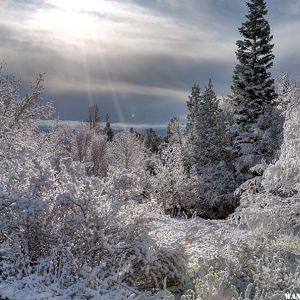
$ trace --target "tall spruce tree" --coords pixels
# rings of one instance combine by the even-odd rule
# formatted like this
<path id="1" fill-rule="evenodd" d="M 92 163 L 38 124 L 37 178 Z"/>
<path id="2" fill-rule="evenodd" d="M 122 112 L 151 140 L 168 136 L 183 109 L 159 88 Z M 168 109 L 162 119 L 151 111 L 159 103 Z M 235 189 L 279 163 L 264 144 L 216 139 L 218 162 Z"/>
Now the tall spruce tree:
<path id="1" fill-rule="evenodd" d="M 275 103 L 276 95 L 274 85 L 274 80 L 268 71 L 273 65 L 274 56 L 272 50 L 274 46 L 271 42 L 273 37 L 270 33 L 270 27 L 268 22 L 265 18 L 267 11 L 265 0 L 251 0 L 246 3 L 249 8 L 249 13 L 246 17 L 246 20 L 239 29 L 240 35 L 244 38 L 236 43 L 238 48 L 236 55 L 239 62 L 236 66 L 234 73 L 232 89 L 233 93 L 235 109 L 235 117 L 237 125 L 244 129 L 252 125 L 267 108 Z"/>
<path id="2" fill-rule="evenodd" d="M 274 119 L 276 114 L 277 96 L 274 85 L 274 81 L 269 70 L 273 65 L 274 56 L 272 52 L 274 46 L 272 42 L 273 37 L 270 33 L 270 26 L 265 17 L 267 13 L 266 0 L 250 0 L 246 3 L 250 11 L 246 16 L 246 20 L 239 29 L 239 31 L 243 39 L 237 41 L 237 48 L 236 54 L 238 62 L 234 71 L 232 89 L 233 94 L 235 135 L 234 141 L 236 161 L 236 166 L 241 182 L 252 177 L 250 170 L 252 167 L 263 160 L 267 161 L 273 159 L 277 149 L 273 140 L 278 137 L 270 137 L 272 129 L 274 126 Z"/>

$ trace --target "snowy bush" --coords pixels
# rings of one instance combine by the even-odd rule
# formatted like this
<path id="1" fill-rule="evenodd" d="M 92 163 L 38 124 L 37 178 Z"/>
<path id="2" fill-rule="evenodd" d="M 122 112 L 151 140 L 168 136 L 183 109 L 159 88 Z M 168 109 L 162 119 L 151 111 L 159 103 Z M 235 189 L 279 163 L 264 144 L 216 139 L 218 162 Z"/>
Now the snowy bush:
<path id="1" fill-rule="evenodd" d="M 43 103 L 41 96 L 43 89 L 43 75 L 39 75 L 29 92 L 22 98 L 20 95 L 21 82 L 16 79 L 13 75 L 4 75 L 2 72 L 2 68 L 0 66 L 0 109 L 1 113 L 0 122 L 0 153 L 1 157 L 12 157 L 23 151 L 23 147 L 29 147 L 36 142 L 34 142 L 36 133 L 34 130 L 36 127 L 36 119 L 50 116 L 54 110 L 51 102 Z"/>
<path id="2" fill-rule="evenodd" d="M 195 208 L 199 216 L 210 219 L 221 219 L 226 218 L 229 214 L 233 212 L 238 203 L 236 198 L 234 195 L 234 191 L 236 187 L 236 182 L 234 176 L 233 169 L 230 163 L 229 164 L 223 161 L 217 164 L 210 164 L 205 166 L 205 171 L 195 179 L 197 183 L 196 188 L 196 195 Z"/>
<path id="3" fill-rule="evenodd" d="M 199 300 L 212 299 L 219 299 L 246 300 L 250 299 L 259 300 L 270 299 L 275 300 L 280 299 L 285 297 L 285 293 L 299 289 L 300 285 L 300 270 L 297 261 L 300 255 L 295 255 L 288 252 L 276 251 L 275 244 L 271 239 L 260 237 L 254 239 L 250 235 L 250 240 L 246 240 L 238 244 L 232 243 L 226 253 L 220 253 L 216 254 L 211 258 L 203 257 L 199 262 L 199 270 L 195 275 L 195 294 Z"/>
<path id="4" fill-rule="evenodd" d="M 283 198 L 266 192 L 262 192 L 258 193 L 244 193 L 241 197 L 241 205 L 239 206 L 234 214 L 234 218 L 241 223 L 247 224 L 249 229 L 259 229 L 261 232 L 278 234 L 279 233 L 299 235 L 300 231 L 300 223 L 299 219 L 300 211 L 300 198 L 297 196 L 287 198 Z"/>
<path id="5" fill-rule="evenodd" d="M 107 150 L 108 146 L 107 140 L 107 136 L 99 133 L 95 129 L 91 129 L 88 124 L 83 123 L 76 127 L 71 136 L 71 156 L 72 158 L 81 162 L 90 162 L 89 174 L 95 176 L 104 177 L 107 175 L 108 167 L 108 159 Z"/>
<path id="6" fill-rule="evenodd" d="M 115 137 L 114 142 L 107 145 L 107 141 L 100 135 L 82 125 L 77 132 L 63 126 L 48 133 L 42 133 L 36 130 L 36 118 L 48 115 L 52 110 L 51 104 L 40 104 L 42 76 L 25 98 L 19 97 L 18 84 L 13 77 L 1 77 L 0 84 L 1 92 L 0 102 L 1 108 L 0 131 L 1 152 L 0 163 L 0 208 L 1 214 L 0 231 L 0 288 L 7 296 L 16 299 L 26 298 L 22 292 L 27 290 L 29 295 L 34 290 L 42 300 L 61 296 L 65 299 L 76 297 L 81 298 L 94 297 L 106 299 L 108 293 L 118 298 L 137 297 L 147 297 L 163 288 L 180 288 L 185 282 L 185 265 L 180 255 L 175 251 L 167 252 L 148 236 L 149 227 L 153 218 L 162 214 L 153 203 L 139 204 L 134 200 L 134 195 L 143 192 L 147 186 L 147 171 L 144 166 L 144 152 L 142 144 L 132 135 L 125 133 Z M 108 174 L 108 147 L 111 160 L 110 169 Z"/>
<path id="7" fill-rule="evenodd" d="M 300 128 L 299 124 L 300 116 L 300 97 L 293 98 L 293 102 L 288 107 L 286 113 L 286 119 L 284 127 L 284 142 L 281 151 L 280 159 L 266 170 L 263 183 L 266 189 L 273 192 L 289 195 L 300 192 L 300 188 L 299 184 L 300 180 L 300 145 Z"/>
<path id="8" fill-rule="evenodd" d="M 145 291 L 154 292 L 163 288 L 164 281 L 167 287 L 178 287 L 184 283 L 184 263 L 178 254 L 165 251 L 156 245 L 155 241 L 147 237 L 148 225 L 157 214 L 157 210 L 145 205 L 137 209 L 136 202 L 125 202 L 118 198 L 111 197 L 103 192 L 105 185 L 100 178 L 85 175 L 86 166 L 79 162 L 74 162 L 70 158 L 61 160 L 58 170 L 54 171 L 56 180 L 48 187 L 52 190 L 51 194 L 41 193 L 38 198 L 26 198 L 19 196 L 9 199 L 9 195 L 1 194 L 1 209 L 3 217 L 1 221 L 1 234 L 2 250 L 1 255 L 5 268 L 1 275 L 3 280 L 10 281 L 17 277 L 23 280 L 32 280 L 36 276 L 40 276 L 36 284 L 56 286 L 57 294 L 72 287 L 75 293 L 81 293 L 86 296 L 119 286 L 132 291 Z M 76 288 L 79 281 L 85 283 Z"/>
<path id="9" fill-rule="evenodd" d="M 300 231 L 300 209 L 299 186 L 300 179 L 299 174 L 300 165 L 299 152 L 299 129 L 300 109 L 299 98 L 297 97 L 289 104 L 285 113 L 284 136 L 284 140 L 278 160 L 269 165 L 261 164 L 252 169 L 257 175 L 261 175 L 245 182 L 237 191 L 240 195 L 240 206 L 234 214 L 236 219 L 252 228 L 260 228 L 261 232 L 272 233 L 281 233 L 299 235 Z"/>
<path id="10" fill-rule="evenodd" d="M 109 192 L 124 196 L 123 198 L 129 199 L 130 198 L 141 202 L 148 199 L 149 189 L 150 189 L 149 170 L 147 167 L 146 150 L 143 144 L 134 133 L 124 132 L 114 136 L 114 138 L 112 142 L 108 144 L 107 151 L 107 155 L 109 163 L 107 178 L 107 184 Z"/>
<path id="11" fill-rule="evenodd" d="M 133 170 L 139 168 L 143 165 L 143 161 L 145 157 L 145 150 L 143 145 L 141 141 L 137 137 L 134 133 L 126 132 L 122 132 L 124 133 L 117 134 L 114 138 L 110 146 L 109 151 L 109 155 L 110 165 L 116 168 L 121 169 Z"/>
<path id="12" fill-rule="evenodd" d="M 187 178 L 185 170 L 183 166 L 181 153 L 179 145 L 173 144 L 175 145 L 171 145 L 162 151 L 161 158 L 157 160 L 157 163 L 155 167 L 155 175 L 151 177 L 152 188 L 154 197 L 157 199 L 158 204 L 162 206 L 164 211 L 168 213 L 176 214 L 176 210 L 178 210 L 178 214 L 183 208 L 187 213 L 186 208 L 191 206 L 191 203 L 188 202 L 196 197 L 192 197 L 191 185 L 189 179 Z"/>
<path id="13" fill-rule="evenodd" d="M 288 74 L 287 73 L 283 73 L 278 76 L 275 81 L 276 85 L 276 91 L 279 97 L 278 102 L 278 106 L 280 110 L 285 111 L 289 105 L 290 104 L 294 102 L 294 99 L 299 98 L 300 94 L 299 84 L 296 82 L 290 79 Z"/>

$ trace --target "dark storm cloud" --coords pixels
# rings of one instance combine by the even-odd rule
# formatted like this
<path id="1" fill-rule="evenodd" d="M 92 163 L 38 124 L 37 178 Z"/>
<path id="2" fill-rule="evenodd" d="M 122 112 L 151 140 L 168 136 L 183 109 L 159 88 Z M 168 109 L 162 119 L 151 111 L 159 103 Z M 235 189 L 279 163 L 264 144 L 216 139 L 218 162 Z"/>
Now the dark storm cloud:
<path id="1" fill-rule="evenodd" d="M 226 94 L 230 92 L 230 81 L 235 62 L 235 41 L 240 37 L 237 28 L 243 20 L 247 10 L 243 0 L 121 0 L 116 1 L 98 0 L 1 0 L 0 5 L 0 60 L 7 62 L 7 69 L 19 75 L 28 83 L 39 72 L 47 72 L 45 85 L 47 98 L 55 99 L 61 117 L 65 119 L 80 120 L 85 118 L 88 105 L 96 103 L 116 121 L 137 122 L 165 122 L 173 115 L 182 115 L 186 113 L 185 104 L 189 91 L 194 82 L 198 82 L 203 86 L 209 78 L 213 79 L 218 94 Z M 285 70 L 293 77 L 299 80 L 300 40 L 298 33 L 300 26 L 300 4 L 298 0 L 269 0 L 269 19 L 274 37 L 276 58 L 273 75 Z"/>
<path id="2" fill-rule="evenodd" d="M 163 54 L 151 54 L 145 55 L 137 54 L 133 57 L 129 55 L 110 56 L 105 59 L 105 63 L 106 67 L 109 71 L 109 77 L 115 82 L 126 82 L 130 84 L 171 89 L 188 90 L 193 82 L 204 82 L 209 78 L 213 77 L 217 81 L 226 81 L 226 75 L 232 71 L 232 61 L 224 59 L 216 59 L 185 57 L 181 57 L 174 53 L 169 55 Z M 88 63 L 88 69 L 91 77 L 105 80 L 105 75 L 101 67 L 101 61 L 95 64 L 96 58 Z"/>

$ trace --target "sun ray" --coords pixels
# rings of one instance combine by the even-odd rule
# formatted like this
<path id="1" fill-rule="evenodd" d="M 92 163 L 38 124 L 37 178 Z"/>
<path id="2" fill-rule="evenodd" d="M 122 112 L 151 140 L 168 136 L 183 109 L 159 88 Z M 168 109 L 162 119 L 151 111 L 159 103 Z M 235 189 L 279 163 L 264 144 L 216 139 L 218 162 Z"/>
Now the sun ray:
<path id="1" fill-rule="evenodd" d="M 89 60 L 87 50 L 89 47 L 87 40 L 93 40 L 104 41 L 108 39 L 112 30 L 110 22 L 101 22 L 101 18 L 122 14 L 122 10 L 117 2 L 104 0 L 63 0 L 48 0 L 49 10 L 38 13 L 35 17 L 36 26 L 43 30 L 50 32 L 54 35 L 56 39 L 60 39 L 68 43 L 75 44 L 79 51 L 77 54 L 83 69 L 83 79 L 88 100 L 90 106 L 95 104 L 94 94 L 90 86 L 90 71 L 88 62 Z M 113 81 L 110 74 L 109 67 L 102 52 L 98 52 L 100 66 L 106 79 L 108 90 L 110 92 L 112 101 L 118 118 L 121 122 L 125 122 L 124 115 L 120 106 L 118 96 L 115 90 Z"/>

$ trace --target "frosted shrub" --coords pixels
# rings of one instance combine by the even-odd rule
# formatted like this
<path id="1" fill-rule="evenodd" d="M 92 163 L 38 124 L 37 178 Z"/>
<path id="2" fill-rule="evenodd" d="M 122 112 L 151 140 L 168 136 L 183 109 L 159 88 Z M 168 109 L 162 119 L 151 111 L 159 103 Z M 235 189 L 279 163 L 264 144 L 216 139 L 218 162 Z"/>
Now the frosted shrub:
<path id="1" fill-rule="evenodd" d="M 300 97 L 293 98 L 293 102 L 288 107 L 286 113 L 286 121 L 284 127 L 284 142 L 281 151 L 280 159 L 266 170 L 264 177 L 263 185 L 267 190 L 284 195 L 289 195 L 300 192 L 300 187 L 299 185 L 300 179 L 300 128 L 299 123 L 300 117 Z"/>
<path id="2" fill-rule="evenodd" d="M 43 134 L 35 131 L 35 118 L 51 111 L 51 106 L 39 104 L 41 77 L 31 93 L 23 99 L 18 98 L 18 85 L 12 76 L 0 81 L 1 94 L 0 105 L 7 114 L 2 114 L 0 121 L 1 141 L 0 207 L 1 215 L 0 226 L 1 230 L 0 237 L 0 282 L 13 285 L 15 290 L 28 288 L 51 297 L 64 295 L 65 298 L 100 296 L 106 299 L 105 294 L 111 291 L 118 297 L 140 296 L 145 290 L 149 297 L 163 287 L 181 287 L 185 281 L 184 263 L 177 252 L 168 252 L 156 245 L 155 241 L 148 236 L 148 226 L 160 212 L 153 204 L 137 204 L 133 196 L 143 192 L 147 185 L 143 146 L 133 135 L 126 133 L 115 140 L 110 153 L 112 169 L 110 175 L 106 177 L 107 159 L 107 143 L 101 135 L 97 135 L 89 129 L 81 128 L 77 134 L 66 128 L 61 128 L 57 131 Z"/>
<path id="3" fill-rule="evenodd" d="M 298 196 L 287 198 L 282 198 L 266 192 L 250 195 L 242 195 L 241 200 L 241 204 L 234 213 L 234 217 L 239 223 L 246 224 L 251 229 L 259 229 L 263 232 L 268 233 L 277 233 L 294 234 L 299 235 L 300 231 L 300 223 L 299 219 L 300 211 L 300 200 Z"/>
<path id="4" fill-rule="evenodd" d="M 235 163 L 235 167 L 239 175 L 241 183 L 257 174 L 253 174 L 252 168 L 258 164 L 271 163 L 274 159 L 278 159 L 280 149 L 282 142 L 282 131 L 284 118 L 279 109 L 275 107 L 266 109 L 257 119 L 256 122 L 247 129 L 247 131 L 239 133 L 239 138 L 240 144 L 239 146 L 240 150 L 243 154 L 236 158 Z"/>
<path id="5" fill-rule="evenodd" d="M 1 221 L 2 260 L 6 262 L 6 267 L 1 275 L 3 279 L 8 280 L 10 276 L 19 276 L 23 280 L 39 275 L 40 279 L 35 284 L 56 286 L 57 292 L 73 287 L 73 292 L 90 295 L 91 291 L 95 292 L 120 286 L 130 291 L 135 290 L 154 292 L 162 288 L 165 280 L 167 287 L 177 287 L 183 285 L 185 281 L 184 263 L 179 254 L 165 251 L 156 245 L 155 241 L 147 237 L 148 225 L 157 214 L 156 210 L 146 205 L 139 208 L 135 202 L 125 202 L 103 193 L 105 185 L 100 178 L 87 176 L 86 171 L 86 165 L 68 158 L 60 161 L 59 168 L 55 171 L 55 181 L 48 187 L 54 190 L 48 199 L 46 190 L 37 198 L 25 199 L 19 196 L 14 199 L 9 200 L 7 194 L 1 194 L 1 207 L 4 217 Z M 76 288 L 78 281 L 85 283 Z M 12 253 L 18 253 L 17 257 Z"/>
<path id="6" fill-rule="evenodd" d="M 90 161 L 94 164 L 89 172 L 89 174 L 96 176 L 104 177 L 107 176 L 108 166 L 109 165 L 107 155 L 107 139 L 106 135 L 94 134 L 92 140 L 90 154 Z"/>
<path id="7" fill-rule="evenodd" d="M 139 202 L 141 202 L 148 199 L 148 195 L 150 187 L 149 174 L 147 168 L 145 167 L 146 163 L 146 151 L 143 143 L 139 140 L 135 134 L 128 132 L 124 132 L 114 136 L 113 141 L 109 143 L 107 148 L 108 170 L 106 181 L 108 193 L 113 194 L 124 199 L 134 199 Z"/>
<path id="8" fill-rule="evenodd" d="M 234 195 L 234 190 L 236 187 L 236 183 L 231 165 L 223 161 L 217 164 L 209 164 L 205 166 L 205 170 L 202 174 L 197 176 L 197 182 L 196 189 L 197 201 L 195 201 L 195 207 L 198 215 L 205 218 L 214 219 L 226 218 L 234 209 L 237 205 L 237 201 Z"/>
<path id="9" fill-rule="evenodd" d="M 151 177 L 153 195 L 157 200 L 158 204 L 161 205 L 166 213 L 175 213 L 174 209 L 180 210 L 184 208 L 187 213 L 187 208 L 194 206 L 193 201 L 195 198 L 193 194 L 193 188 L 191 182 L 188 178 L 185 171 L 182 160 L 181 150 L 179 144 L 169 145 L 169 146 L 161 151 L 161 158 L 157 160 L 154 170 L 155 175 Z"/>
<path id="10" fill-rule="evenodd" d="M 242 300 L 264 300 L 268 299 L 277 300 L 285 297 L 285 293 L 290 291 L 299 289 L 300 285 L 300 270 L 297 261 L 300 257 L 287 251 L 280 251 L 276 250 L 276 240 L 260 235 L 257 231 L 248 235 L 247 239 L 242 240 L 237 243 L 233 241 L 226 249 L 223 248 L 209 256 L 204 256 L 200 258 L 198 268 L 193 275 L 195 288 L 193 292 L 187 293 L 186 297 L 189 295 L 194 299 L 201 300 L 212 299 L 217 300 L 221 299 Z M 189 299 L 184 297 L 183 295 L 182 299 Z"/>
<path id="11" fill-rule="evenodd" d="M 83 161 L 87 161 L 91 144 L 92 136 L 93 132 L 90 128 L 88 124 L 81 124 L 76 130 L 74 137 L 75 138 L 74 143 L 74 156 L 75 160 L 77 160 L 81 162 Z"/>
<path id="12" fill-rule="evenodd" d="M 68 156 L 72 157 L 75 160 L 82 162 L 90 162 L 91 164 L 88 170 L 89 175 L 103 177 L 107 176 L 108 166 L 107 140 L 107 136 L 99 133 L 95 129 L 91 129 L 89 125 L 83 123 L 75 128 L 74 132 L 71 132 L 71 141 L 70 146 L 71 152 Z M 65 134 L 68 141 L 69 135 Z M 60 141 L 64 144 L 64 139 Z"/>
<path id="13" fill-rule="evenodd" d="M 143 160 L 145 159 L 145 149 L 143 143 L 139 140 L 135 134 L 128 132 L 122 132 L 124 133 L 117 134 L 114 138 L 109 149 L 109 153 L 110 165 L 114 167 L 119 169 L 123 169 L 132 170 L 140 168 L 143 164 Z"/>
<path id="14" fill-rule="evenodd" d="M 278 102 L 278 108 L 284 112 L 290 104 L 294 102 L 294 99 L 299 98 L 300 94 L 299 84 L 289 78 L 289 76 L 287 73 L 283 73 L 278 76 L 275 81 L 276 85 L 276 91 L 279 97 Z"/>
<path id="15" fill-rule="evenodd" d="M 257 175 L 261 175 L 245 182 L 237 191 L 240 195 L 240 206 L 236 211 L 234 215 L 237 220 L 248 225 L 251 229 L 258 228 L 263 232 L 284 233 L 299 235 L 300 231 L 300 208 L 299 187 L 300 177 L 299 173 L 300 165 L 300 159 L 299 155 L 300 151 L 299 145 L 300 137 L 299 123 L 300 117 L 300 106 L 299 99 L 297 96 L 288 106 L 286 112 L 286 120 L 284 126 L 284 141 L 280 153 L 279 159 L 268 166 L 266 163 L 258 165 L 251 170 Z"/>
<path id="16" fill-rule="evenodd" d="M 47 148 L 51 154 L 57 158 L 67 157 L 69 156 L 73 157 L 74 147 L 75 149 L 74 140 L 74 133 L 72 129 L 67 125 L 63 125 L 58 122 L 56 126 L 48 133 L 47 134 L 48 139 Z"/>
<path id="17" fill-rule="evenodd" d="M 0 109 L 1 113 L 0 118 L 0 155 L 7 158 L 15 156 L 24 150 L 24 148 L 31 148 L 31 142 L 34 146 L 35 135 L 36 121 L 37 118 L 49 117 L 53 112 L 53 108 L 52 103 L 48 102 L 44 103 L 41 99 L 41 95 L 43 90 L 43 75 L 39 75 L 29 91 L 24 97 L 20 97 L 20 92 L 21 82 L 12 75 L 4 75 L 2 72 L 2 68 L 0 65 Z"/>

